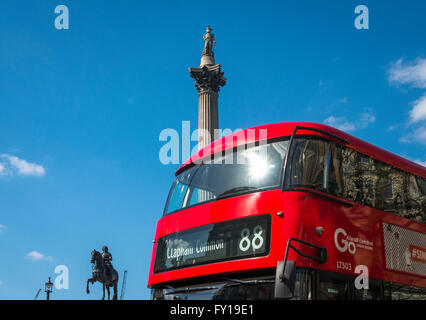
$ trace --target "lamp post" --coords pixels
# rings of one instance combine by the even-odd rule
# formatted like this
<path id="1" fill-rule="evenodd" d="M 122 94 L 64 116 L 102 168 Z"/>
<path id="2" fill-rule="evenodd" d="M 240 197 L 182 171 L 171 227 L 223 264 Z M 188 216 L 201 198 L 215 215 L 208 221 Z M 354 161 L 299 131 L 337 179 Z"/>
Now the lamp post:
<path id="1" fill-rule="evenodd" d="M 52 292 L 53 284 L 51 281 L 51 279 L 49 276 L 48 280 L 49 281 L 45 283 L 46 300 L 50 300 L 50 293 Z"/>

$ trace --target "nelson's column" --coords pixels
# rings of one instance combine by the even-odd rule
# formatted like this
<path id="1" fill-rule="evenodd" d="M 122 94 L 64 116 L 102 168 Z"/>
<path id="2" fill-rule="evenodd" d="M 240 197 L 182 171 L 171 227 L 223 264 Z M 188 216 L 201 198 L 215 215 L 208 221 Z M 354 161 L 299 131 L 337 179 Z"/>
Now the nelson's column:
<path id="1" fill-rule="evenodd" d="M 213 28 L 207 27 L 206 33 L 203 37 L 205 43 L 201 58 L 201 63 L 199 68 L 189 68 L 190 76 L 195 79 L 195 86 L 198 92 L 199 103 L 198 126 L 198 146 L 199 150 L 218 138 L 218 94 L 220 87 L 226 85 L 226 79 L 223 72 L 221 72 L 221 64 L 215 64 L 214 53 L 214 49 L 215 41 L 214 36 L 211 32 Z"/>

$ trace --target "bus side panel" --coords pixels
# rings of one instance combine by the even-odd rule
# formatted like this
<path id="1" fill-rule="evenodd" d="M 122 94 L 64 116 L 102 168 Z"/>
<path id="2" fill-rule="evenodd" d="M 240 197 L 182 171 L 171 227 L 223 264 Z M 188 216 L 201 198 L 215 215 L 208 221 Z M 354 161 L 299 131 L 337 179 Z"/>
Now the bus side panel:
<path id="1" fill-rule="evenodd" d="M 353 207 L 308 193 L 300 192 L 286 192 L 284 211 L 297 211 L 302 221 L 297 238 L 326 248 L 328 257 L 327 262 L 321 265 L 314 261 L 303 257 L 296 257 L 297 265 L 356 276 L 367 271 L 370 278 L 417 286 L 426 287 L 426 261 L 421 261 L 426 248 L 426 225 L 368 207 L 353 203 Z M 384 236 L 385 232 L 384 227 L 391 224 L 401 237 L 400 242 L 388 240 L 388 255 L 386 260 Z M 316 251 L 303 246 L 299 246 L 305 252 L 315 255 Z M 399 268 L 390 269 L 389 266 L 392 261 L 396 261 L 393 265 L 402 264 Z M 404 250 L 399 250 L 398 243 L 405 244 Z M 417 261 L 415 256 L 410 258 L 410 254 L 417 254 Z M 323 233 L 318 231 L 323 229 Z M 411 253 L 408 248 L 412 249 Z"/>

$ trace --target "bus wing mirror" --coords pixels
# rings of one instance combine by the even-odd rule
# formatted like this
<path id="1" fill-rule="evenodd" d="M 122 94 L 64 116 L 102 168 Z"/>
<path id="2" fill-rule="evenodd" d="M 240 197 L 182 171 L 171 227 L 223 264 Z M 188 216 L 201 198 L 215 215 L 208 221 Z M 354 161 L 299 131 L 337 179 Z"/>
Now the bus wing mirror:
<path id="1" fill-rule="evenodd" d="M 277 299 L 291 299 L 294 295 L 294 291 L 296 276 L 296 265 L 295 261 L 287 261 L 278 261 L 276 270 L 275 281 L 275 288 L 274 297 Z"/>

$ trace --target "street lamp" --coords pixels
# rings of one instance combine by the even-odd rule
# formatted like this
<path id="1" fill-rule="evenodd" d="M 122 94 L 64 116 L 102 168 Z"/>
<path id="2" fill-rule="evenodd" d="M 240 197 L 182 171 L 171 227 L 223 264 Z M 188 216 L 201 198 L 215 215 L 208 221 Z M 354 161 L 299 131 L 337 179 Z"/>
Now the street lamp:
<path id="1" fill-rule="evenodd" d="M 49 281 L 45 283 L 46 300 L 50 300 L 50 293 L 52 292 L 53 284 L 51 281 L 51 279 L 49 276 L 48 280 Z"/>

